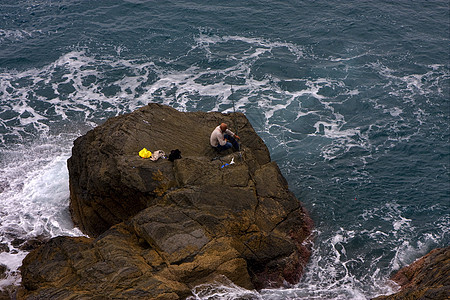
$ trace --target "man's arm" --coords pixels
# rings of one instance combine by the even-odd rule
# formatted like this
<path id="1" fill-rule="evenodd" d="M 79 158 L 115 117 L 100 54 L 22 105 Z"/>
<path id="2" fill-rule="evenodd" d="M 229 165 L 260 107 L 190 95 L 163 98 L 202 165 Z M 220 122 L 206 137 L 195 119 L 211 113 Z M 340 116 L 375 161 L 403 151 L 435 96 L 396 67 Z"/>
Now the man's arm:
<path id="1" fill-rule="evenodd" d="M 240 137 L 228 129 L 226 129 L 225 133 L 237 139 L 240 139 Z"/>

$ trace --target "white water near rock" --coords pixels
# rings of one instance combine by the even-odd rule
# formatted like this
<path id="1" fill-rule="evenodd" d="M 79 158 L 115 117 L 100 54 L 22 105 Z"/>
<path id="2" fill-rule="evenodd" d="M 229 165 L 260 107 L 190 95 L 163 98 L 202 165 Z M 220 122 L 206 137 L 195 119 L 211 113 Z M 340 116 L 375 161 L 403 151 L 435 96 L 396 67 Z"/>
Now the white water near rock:
<path id="1" fill-rule="evenodd" d="M 21 265 L 22 260 L 29 251 L 19 249 L 20 245 L 25 241 L 37 238 L 49 238 L 62 235 L 78 236 L 83 234 L 74 227 L 70 217 L 68 206 L 69 202 L 68 173 L 66 161 L 70 154 L 70 149 L 66 146 L 62 147 L 50 140 L 44 143 L 18 146 L 2 152 L 2 164 L 0 172 L 0 181 L 2 190 L 0 194 L 0 209 L 1 213 L 0 230 L 0 243 L 7 246 L 8 251 L 0 253 L 0 263 L 7 267 L 7 275 L 5 279 L 0 280 L 0 287 L 20 283 L 20 273 L 18 269 Z"/>

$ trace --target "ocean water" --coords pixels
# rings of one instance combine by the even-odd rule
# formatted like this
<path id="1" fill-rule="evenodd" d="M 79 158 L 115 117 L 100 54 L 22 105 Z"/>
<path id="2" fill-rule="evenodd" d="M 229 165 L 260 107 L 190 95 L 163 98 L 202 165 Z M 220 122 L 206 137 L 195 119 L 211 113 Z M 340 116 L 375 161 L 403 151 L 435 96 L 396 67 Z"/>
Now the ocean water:
<path id="1" fill-rule="evenodd" d="M 0 263 L 8 268 L 7 277 L 0 280 L 0 288 L 21 282 L 19 267 L 27 252 L 19 245 L 24 241 L 61 235 L 83 235 L 70 221 L 67 160 L 70 156 L 73 140 L 110 117 L 129 112 L 150 102 L 163 103 L 184 111 L 243 111 L 266 144 L 293 191 L 309 211 L 315 223 L 313 252 L 305 274 L 299 283 L 278 289 L 251 291 L 235 286 L 226 279 L 196 287 L 192 299 L 365 299 L 394 292 L 397 288 L 389 279 L 392 273 L 435 248 L 449 246 L 450 212 L 450 96 L 450 9 L 448 1 L 324 1 L 162 1 L 120 0 L 100 1 L 78 0 L 2 0 L 0 7 L 0 244 L 9 249 L 0 253 Z"/>

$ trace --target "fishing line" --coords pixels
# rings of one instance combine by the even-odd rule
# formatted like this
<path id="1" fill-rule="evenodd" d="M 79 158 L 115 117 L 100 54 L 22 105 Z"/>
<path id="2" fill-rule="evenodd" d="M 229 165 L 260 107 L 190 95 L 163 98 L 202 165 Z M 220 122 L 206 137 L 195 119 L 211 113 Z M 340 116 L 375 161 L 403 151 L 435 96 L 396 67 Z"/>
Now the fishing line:
<path id="1" fill-rule="evenodd" d="M 236 114 L 235 103 L 233 95 L 234 91 L 233 90 L 232 83 L 231 86 L 231 95 L 233 106 L 233 122 L 236 128 L 235 127 L 236 132 L 235 135 L 238 135 L 238 126 L 236 120 Z M 242 156 L 240 143 L 236 140 L 236 142 L 238 145 L 238 151 L 241 163 L 242 161 Z"/>

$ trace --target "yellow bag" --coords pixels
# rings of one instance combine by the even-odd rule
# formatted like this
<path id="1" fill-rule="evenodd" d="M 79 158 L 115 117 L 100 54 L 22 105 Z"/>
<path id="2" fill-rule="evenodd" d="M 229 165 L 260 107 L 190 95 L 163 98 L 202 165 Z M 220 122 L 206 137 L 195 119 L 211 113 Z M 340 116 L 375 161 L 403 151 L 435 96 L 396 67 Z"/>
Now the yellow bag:
<path id="1" fill-rule="evenodd" d="M 153 154 L 145 148 L 144 148 L 139 152 L 139 156 L 141 156 L 143 158 L 148 158 Z"/>

